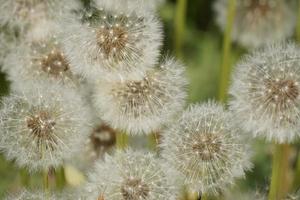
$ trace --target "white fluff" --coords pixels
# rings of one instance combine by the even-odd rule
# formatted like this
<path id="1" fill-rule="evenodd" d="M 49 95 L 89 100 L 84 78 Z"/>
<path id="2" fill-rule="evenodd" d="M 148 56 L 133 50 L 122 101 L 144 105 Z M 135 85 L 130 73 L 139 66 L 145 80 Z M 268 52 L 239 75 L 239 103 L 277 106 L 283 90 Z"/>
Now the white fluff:
<path id="1" fill-rule="evenodd" d="M 241 126 L 255 136 L 260 136 L 265 138 L 269 141 L 273 140 L 280 143 L 292 142 L 299 138 L 300 122 L 300 89 L 299 85 L 300 81 L 300 65 L 299 48 L 293 44 L 279 43 L 281 44 L 270 45 L 247 56 L 237 66 L 232 79 L 232 84 L 229 92 L 232 97 L 230 101 L 230 109 L 235 113 L 236 119 Z"/>
<path id="2" fill-rule="evenodd" d="M 87 184 L 84 188 L 84 192 L 80 192 L 86 200 L 103 199 L 118 200 L 122 199 L 127 200 L 137 200 L 141 199 L 154 200 L 175 200 L 176 192 L 175 188 L 171 186 L 167 176 L 161 166 L 159 160 L 157 160 L 153 154 L 149 153 L 137 152 L 130 150 L 126 150 L 125 152 L 117 151 L 114 156 L 105 156 L 105 162 L 99 160 L 96 164 L 94 172 L 89 173 Z"/>
<path id="3" fill-rule="evenodd" d="M 65 29 L 64 35 L 65 39 L 65 48 L 70 60 L 75 67 L 73 71 L 89 78 L 96 79 L 106 76 L 111 73 L 116 74 L 132 73 L 144 70 L 153 66 L 157 61 L 160 52 L 159 49 L 161 45 L 162 36 L 161 25 L 157 19 L 155 13 L 139 0 L 123 0 L 125 1 L 112 0 L 108 1 L 98 0 L 95 5 L 88 10 L 82 13 L 81 19 L 71 18 L 63 22 Z"/>
<path id="4" fill-rule="evenodd" d="M 116 129 L 120 129 L 130 134 L 149 134 L 154 131 L 158 131 L 162 126 L 171 121 L 176 113 L 182 110 L 185 104 L 186 92 L 186 81 L 184 73 L 184 68 L 177 62 L 172 59 L 167 59 L 159 67 L 149 70 L 143 76 L 123 76 L 117 77 L 113 80 L 99 80 L 95 85 L 93 99 L 94 97 L 94 105 L 102 119 Z"/>
<path id="5" fill-rule="evenodd" d="M 270 43 L 283 40 L 288 38 L 292 36 L 294 32 L 296 25 L 297 14 L 296 10 L 295 1 L 269 0 L 260 1 L 258 0 L 239 0 L 237 2 L 236 13 L 233 28 L 232 36 L 233 40 L 241 44 L 242 46 L 252 48 L 258 47 Z M 224 31 L 226 26 L 227 16 L 228 0 L 217 0 L 214 6 L 215 11 L 217 16 L 216 21 L 220 28 Z"/>
<path id="6" fill-rule="evenodd" d="M 14 93 L 3 99 L 0 114 L 0 132 L 1 136 L 0 145 L 0 149 L 9 160 L 15 160 L 19 166 L 28 168 L 29 171 L 33 171 L 44 170 L 50 167 L 56 167 L 62 164 L 65 159 L 69 159 L 82 146 L 82 141 L 86 140 L 90 131 L 89 122 L 90 116 L 86 107 L 81 98 L 71 89 L 62 88 L 58 85 L 42 82 L 38 82 L 24 93 Z"/>
<path id="7" fill-rule="evenodd" d="M 162 133 L 162 145 L 161 143 L 163 157 L 171 168 L 175 168 L 178 172 L 183 180 L 182 184 L 185 184 L 191 191 L 198 192 L 205 194 L 212 194 L 214 195 L 223 191 L 229 186 L 234 183 L 235 178 L 244 177 L 245 171 L 252 167 L 249 160 L 251 153 L 243 138 L 239 129 L 231 122 L 232 115 L 224 110 L 222 106 L 212 102 L 199 105 L 194 105 L 189 107 L 178 120 L 174 121 L 171 127 Z"/>

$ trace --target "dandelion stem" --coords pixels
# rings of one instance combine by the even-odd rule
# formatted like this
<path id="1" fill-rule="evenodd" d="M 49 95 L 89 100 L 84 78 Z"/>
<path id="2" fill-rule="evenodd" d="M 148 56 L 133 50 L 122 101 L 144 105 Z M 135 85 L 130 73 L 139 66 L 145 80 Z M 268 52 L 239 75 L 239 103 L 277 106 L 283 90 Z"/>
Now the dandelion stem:
<path id="1" fill-rule="evenodd" d="M 119 132 L 118 134 L 117 132 L 117 138 L 116 145 L 118 149 L 122 149 L 126 148 L 126 147 L 128 143 L 128 136 L 124 133 Z"/>
<path id="2" fill-rule="evenodd" d="M 62 190 L 65 185 L 66 180 L 65 179 L 64 167 L 59 168 L 56 172 L 56 187 L 61 190 Z"/>
<path id="3" fill-rule="evenodd" d="M 297 22 L 296 35 L 296 39 L 299 43 L 300 41 L 300 0 L 298 2 L 298 14 L 297 21 L 298 23 Z"/>
<path id="4" fill-rule="evenodd" d="M 223 52 L 222 59 L 221 72 L 221 76 L 219 88 L 219 100 L 223 102 L 226 100 L 227 93 L 230 75 L 231 67 L 230 68 L 231 48 L 231 37 L 232 29 L 234 21 L 236 9 L 236 0 L 229 0 L 227 16 L 227 23 L 224 36 L 223 43 Z"/>
<path id="5" fill-rule="evenodd" d="M 26 169 L 22 168 L 22 170 L 21 168 L 19 172 L 20 174 L 20 180 L 23 187 L 25 187 L 29 186 L 29 182 L 30 182 L 29 178 L 30 178 Z"/>
<path id="6" fill-rule="evenodd" d="M 182 58 L 182 45 L 184 36 L 185 24 L 186 16 L 186 12 L 187 0 L 177 0 L 176 10 L 176 14 L 174 23 L 175 31 L 175 51 L 176 55 L 178 58 Z"/>
<path id="7" fill-rule="evenodd" d="M 153 132 L 153 133 L 149 135 L 149 145 L 150 149 L 155 150 L 156 150 L 159 143 L 159 134 L 157 132 Z"/>
<path id="8" fill-rule="evenodd" d="M 49 198 L 49 191 L 50 193 L 49 189 L 50 191 L 49 186 L 49 171 L 50 170 L 46 169 L 43 174 L 43 183 L 44 189 L 45 199 L 48 200 Z"/>
<path id="9" fill-rule="evenodd" d="M 299 188 L 300 184 L 300 154 L 298 151 L 297 162 L 296 166 L 295 177 L 294 175 L 295 178 L 293 182 L 294 188 L 297 188 L 295 189 Z"/>
<path id="10" fill-rule="evenodd" d="M 288 180 L 287 173 L 289 169 L 289 156 L 290 148 L 288 144 L 276 144 L 275 149 L 273 157 L 272 174 L 270 186 L 269 196 L 269 200 L 278 200 L 283 199 L 288 191 Z"/>

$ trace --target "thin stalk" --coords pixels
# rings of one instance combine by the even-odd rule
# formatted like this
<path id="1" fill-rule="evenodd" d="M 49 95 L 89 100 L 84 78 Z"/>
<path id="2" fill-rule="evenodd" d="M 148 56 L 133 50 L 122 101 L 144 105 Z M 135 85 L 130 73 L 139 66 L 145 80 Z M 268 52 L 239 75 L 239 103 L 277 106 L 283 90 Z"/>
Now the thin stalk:
<path id="1" fill-rule="evenodd" d="M 19 170 L 20 176 L 21 185 L 24 187 L 30 186 L 29 185 L 30 181 L 30 177 L 26 169 L 23 168 Z"/>
<path id="2" fill-rule="evenodd" d="M 118 134 L 117 132 L 116 145 L 118 149 L 125 149 L 127 147 L 128 141 L 128 136 L 124 133 L 119 132 Z"/>
<path id="3" fill-rule="evenodd" d="M 300 153 L 298 152 L 296 167 L 295 176 L 293 177 L 295 177 L 293 181 L 293 185 L 295 189 L 296 189 L 300 187 Z"/>
<path id="4" fill-rule="evenodd" d="M 299 43 L 300 41 L 300 0 L 298 0 L 298 13 L 297 22 L 296 35 L 296 39 Z"/>
<path id="5" fill-rule="evenodd" d="M 219 88 L 219 100 L 223 102 L 227 100 L 226 99 L 231 69 L 230 63 L 231 53 L 231 37 L 234 20 L 236 11 L 236 0 L 231 0 L 227 1 L 229 2 L 227 10 L 227 23 L 224 36 L 223 43 L 223 52 L 222 59 L 221 72 L 221 76 Z"/>
<path id="6" fill-rule="evenodd" d="M 176 55 L 178 58 L 182 58 L 182 47 L 185 29 L 186 14 L 187 0 L 177 0 L 175 18 L 174 24 L 175 30 L 175 51 Z"/>
<path id="7" fill-rule="evenodd" d="M 208 200 L 208 199 L 207 195 L 203 194 L 200 199 L 199 197 L 198 199 L 204 200 Z"/>
<path id="8" fill-rule="evenodd" d="M 50 170 L 46 169 L 43 174 L 43 183 L 44 191 L 45 199 L 48 200 L 49 200 L 50 187 L 49 186 L 49 171 Z"/>
<path id="9" fill-rule="evenodd" d="M 273 158 L 272 173 L 270 187 L 269 196 L 269 200 L 279 200 L 283 199 L 286 195 L 288 191 L 288 187 L 289 183 L 287 173 L 289 169 L 289 158 L 290 148 L 288 144 L 276 144 L 274 153 Z"/>
<path id="10" fill-rule="evenodd" d="M 65 177 L 64 167 L 60 167 L 62 168 L 57 169 L 55 173 L 56 177 L 55 175 L 56 181 L 56 187 L 60 190 L 62 190 L 65 185 L 66 182 Z"/>
<path id="11" fill-rule="evenodd" d="M 149 148 L 152 150 L 156 151 L 159 144 L 159 134 L 156 132 L 155 132 L 149 135 Z"/>

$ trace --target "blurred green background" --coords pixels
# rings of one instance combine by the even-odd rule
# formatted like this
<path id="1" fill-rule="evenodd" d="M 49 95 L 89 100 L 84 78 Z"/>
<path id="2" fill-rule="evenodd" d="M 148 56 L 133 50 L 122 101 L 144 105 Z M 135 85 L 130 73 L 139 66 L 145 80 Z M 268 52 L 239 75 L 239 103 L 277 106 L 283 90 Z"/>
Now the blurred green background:
<path id="1" fill-rule="evenodd" d="M 190 82 L 189 89 L 189 103 L 203 102 L 209 99 L 216 99 L 218 95 L 218 88 L 220 76 L 220 69 L 222 54 L 222 48 L 223 34 L 216 25 L 214 21 L 214 13 L 212 9 L 213 0 L 188 0 L 186 7 L 186 17 L 183 30 L 182 47 L 180 52 L 175 50 L 175 36 L 174 32 L 177 25 L 176 16 L 176 0 L 169 0 L 162 5 L 159 9 L 159 13 L 163 22 L 164 26 L 165 37 L 163 50 L 163 54 L 176 55 L 187 67 L 187 75 Z M 238 181 L 237 186 L 242 191 L 259 189 L 265 191 L 269 182 L 271 167 L 270 145 L 267 145 L 261 141 L 255 141 L 253 145 L 255 151 L 253 161 L 255 166 L 251 172 L 248 172 L 246 179 Z M 20 183 L 20 173 L 13 163 L 7 161 L 0 155 L 0 200 L 8 192 L 14 191 Z M 9 85 L 5 78 L 5 74 L 0 74 L 0 94 L 5 96 L 8 92 Z M 240 48 L 236 45 L 233 45 L 233 55 L 231 61 L 233 65 L 246 51 Z M 42 182 L 38 177 L 31 180 L 31 186 L 34 187 Z"/>

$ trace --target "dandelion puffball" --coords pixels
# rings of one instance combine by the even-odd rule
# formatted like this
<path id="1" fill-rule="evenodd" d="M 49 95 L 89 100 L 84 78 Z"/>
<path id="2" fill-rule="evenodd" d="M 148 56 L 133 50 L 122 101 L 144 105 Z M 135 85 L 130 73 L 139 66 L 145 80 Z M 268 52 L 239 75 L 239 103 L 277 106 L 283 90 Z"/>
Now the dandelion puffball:
<path id="1" fill-rule="evenodd" d="M 31 86 L 33 81 L 37 80 L 42 81 L 44 80 L 49 81 L 58 82 L 68 86 L 75 87 L 78 83 L 77 77 L 72 73 L 71 69 L 72 67 L 70 63 L 65 54 L 61 44 L 61 40 L 59 36 L 59 31 L 57 30 L 55 31 L 49 31 L 46 37 L 39 41 L 31 42 L 25 41 L 18 45 L 18 49 L 10 53 L 5 60 L 4 65 L 8 75 L 8 79 L 11 81 L 13 90 L 14 89 L 24 88 L 24 85 L 27 84 L 29 89 Z"/>
<path id="2" fill-rule="evenodd" d="M 269 0 L 238 0 L 236 7 L 236 14 L 234 19 L 233 32 L 232 34 L 233 40 L 239 43 L 243 46 L 253 48 L 265 45 L 265 44 L 283 40 L 288 38 L 293 35 L 296 24 L 297 13 L 296 10 L 295 1 Z M 217 17 L 216 20 L 218 24 L 224 32 L 226 26 L 227 12 L 228 4 L 229 0 L 218 0 L 215 4 L 215 9 Z"/>
<path id="3" fill-rule="evenodd" d="M 117 0 L 97 0 L 95 6 L 83 13 L 80 20 L 74 20 L 70 19 L 65 21 L 65 49 L 71 61 L 75 66 L 74 71 L 90 78 L 94 77 L 98 78 L 103 76 L 103 72 L 116 73 L 123 74 L 127 72 L 143 71 L 146 68 L 148 68 L 155 64 L 159 55 L 159 48 L 161 44 L 162 36 L 161 26 L 156 17 L 153 11 L 145 6 L 141 0 L 125 0 L 121 1 Z"/>
<path id="4" fill-rule="evenodd" d="M 249 160 L 250 152 L 247 152 L 248 148 L 244 142 L 240 132 L 231 122 L 232 115 L 224 110 L 222 106 L 212 102 L 199 105 L 195 105 L 191 106 L 184 112 L 180 118 L 173 123 L 173 125 L 162 134 L 163 137 L 161 146 L 162 148 L 162 155 L 170 167 L 174 167 L 180 174 L 188 188 L 193 191 L 208 194 L 215 194 L 223 190 L 234 181 L 235 178 L 244 176 L 244 171 L 251 167 Z"/>
<path id="5" fill-rule="evenodd" d="M 261 136 L 270 141 L 273 140 L 281 143 L 294 141 L 299 136 L 300 120 L 300 85 L 300 64 L 299 51 L 298 47 L 293 44 L 280 43 L 268 46 L 261 50 L 255 51 L 251 54 L 245 57 L 243 61 L 238 64 L 233 76 L 233 82 L 229 92 L 232 97 L 230 101 L 230 109 L 234 112 L 237 119 L 244 129 L 254 134 L 254 136 Z"/>
<path id="6" fill-rule="evenodd" d="M 44 200 L 48 198 L 48 199 L 55 200 L 61 199 L 62 200 L 64 198 L 60 198 L 54 194 L 48 194 L 43 191 L 32 191 L 24 190 L 15 194 L 11 194 L 4 199 L 7 200 Z"/>
<path id="7" fill-rule="evenodd" d="M 103 120 L 114 128 L 119 129 L 131 134 L 148 134 L 161 128 L 161 126 L 170 121 L 171 118 L 178 112 L 182 110 L 185 103 L 186 91 L 185 92 L 186 82 L 184 74 L 184 68 L 177 62 L 172 59 L 168 59 L 158 67 L 147 71 L 144 75 L 140 76 L 126 77 L 122 76 L 118 77 L 114 80 L 100 80 L 95 84 L 94 91 L 94 105 L 97 109 Z"/>
<path id="8" fill-rule="evenodd" d="M 60 87 L 53 84 L 39 83 L 40 86 L 33 87 L 31 91 L 28 90 L 23 94 L 14 93 L 9 96 L 4 98 L 2 102 L 2 107 L 0 111 L 0 131 L 1 129 L 0 149 L 8 159 L 15 160 L 19 166 L 28 168 L 31 171 L 37 171 L 44 170 L 50 167 L 56 167 L 62 164 L 64 160 L 69 158 L 74 155 L 78 148 L 81 147 L 82 141 L 86 140 L 90 131 L 88 126 L 89 122 L 89 114 L 81 98 L 73 90 Z"/>
<path id="9" fill-rule="evenodd" d="M 171 186 L 165 173 L 159 162 L 152 153 L 135 152 L 131 150 L 126 150 L 125 152 L 117 151 L 113 157 L 107 155 L 105 158 L 105 162 L 99 161 L 96 165 L 94 172 L 89 174 L 89 177 L 85 189 L 86 200 L 104 199 L 117 200 L 173 200 L 175 195 L 173 186 Z"/>
<path id="10" fill-rule="evenodd" d="M 45 33 L 52 29 L 55 25 L 54 21 L 59 17 L 67 14 L 65 13 L 70 13 L 71 10 L 79 7 L 79 4 L 74 0 L 63 1 L 59 0 L 53 0 L 49 1 L 43 0 L 9 0 L 11 1 L 4 0 L 0 0 L 0 10 L 1 14 L 0 21 L 0 26 L 8 25 L 10 27 L 17 27 L 19 32 L 19 37 L 27 38 L 31 38 L 33 40 L 38 40 L 43 37 Z"/>

